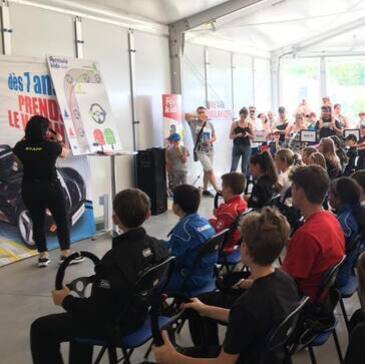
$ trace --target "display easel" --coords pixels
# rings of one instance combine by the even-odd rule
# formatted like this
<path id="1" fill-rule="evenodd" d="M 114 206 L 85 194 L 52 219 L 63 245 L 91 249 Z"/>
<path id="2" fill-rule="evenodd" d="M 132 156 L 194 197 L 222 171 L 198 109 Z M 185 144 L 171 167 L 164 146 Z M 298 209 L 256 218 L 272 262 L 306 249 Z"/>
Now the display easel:
<path id="1" fill-rule="evenodd" d="M 110 180 L 111 194 L 111 201 L 113 201 L 116 194 L 116 157 L 121 156 L 134 156 L 138 153 L 134 151 L 126 151 L 108 152 L 104 152 L 103 150 L 98 152 L 87 155 L 93 157 L 106 157 L 110 158 L 110 168 L 111 176 Z M 104 227 L 104 229 L 98 232 L 92 239 L 94 241 L 106 235 L 110 235 L 113 236 L 116 231 L 115 225 L 112 222 L 111 228 L 109 228 L 109 225 Z M 108 208 L 109 210 L 109 205 Z"/>

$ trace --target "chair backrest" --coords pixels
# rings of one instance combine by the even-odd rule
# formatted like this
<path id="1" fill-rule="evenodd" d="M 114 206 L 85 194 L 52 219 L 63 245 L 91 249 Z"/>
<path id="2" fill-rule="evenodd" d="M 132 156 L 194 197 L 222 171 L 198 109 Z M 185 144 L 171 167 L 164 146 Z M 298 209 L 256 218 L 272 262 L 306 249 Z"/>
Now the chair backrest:
<path id="1" fill-rule="evenodd" d="M 314 303 L 318 303 L 323 302 L 324 299 L 328 296 L 329 292 L 329 291 L 335 284 L 338 273 L 346 257 L 346 255 L 344 255 L 342 259 L 335 265 L 329 269 L 325 272 L 322 279 L 315 298 Z"/>
<path id="2" fill-rule="evenodd" d="M 222 245 L 222 249 L 221 250 L 225 249 L 224 248 L 230 241 L 234 232 L 238 229 L 239 224 L 243 217 L 249 214 L 254 211 L 251 207 L 240 214 L 239 213 L 235 219 L 234 219 L 227 232 L 224 240 Z"/>
<path id="3" fill-rule="evenodd" d="M 302 350 L 306 347 L 320 334 L 324 332 L 333 330 L 336 325 L 335 310 L 341 296 L 339 292 L 336 288 L 332 287 L 329 289 L 327 303 L 324 305 L 316 305 L 310 300 L 308 300 L 306 305 L 304 305 L 298 318 L 297 325 L 291 337 L 288 341 L 286 347 L 286 352 L 289 357 Z"/>
<path id="4" fill-rule="evenodd" d="M 274 207 L 280 202 L 281 196 L 280 194 L 274 194 L 270 199 L 265 205 L 265 206 L 270 207 Z"/>
<path id="5" fill-rule="evenodd" d="M 194 273 L 201 263 L 204 258 L 207 257 L 216 255 L 217 257 L 222 248 L 223 242 L 225 241 L 225 237 L 229 230 L 225 229 L 220 232 L 216 234 L 206 241 L 199 249 L 190 271 L 185 277 L 182 288 Z"/>
<path id="6" fill-rule="evenodd" d="M 268 338 L 265 346 L 265 350 L 262 356 L 263 359 L 270 355 L 270 353 L 274 352 L 279 349 L 285 349 L 286 346 L 290 341 L 295 332 L 297 326 L 298 320 L 303 309 L 309 300 L 309 297 L 303 297 L 300 302 L 296 305 L 295 309 L 289 313 L 281 323 L 273 330 Z"/>
<path id="7" fill-rule="evenodd" d="M 365 241 L 365 237 L 363 233 L 359 233 L 361 234 L 357 234 L 346 246 L 346 254 L 348 255 L 353 252 L 357 252 L 359 255 L 361 246 Z"/>
<path id="8" fill-rule="evenodd" d="M 139 277 L 134 286 L 132 296 L 134 299 L 137 298 L 145 302 L 150 305 L 155 294 L 161 291 L 161 289 L 168 279 L 170 274 L 171 266 L 175 259 L 175 257 L 169 257 L 160 263 L 148 268 L 142 272 Z"/>

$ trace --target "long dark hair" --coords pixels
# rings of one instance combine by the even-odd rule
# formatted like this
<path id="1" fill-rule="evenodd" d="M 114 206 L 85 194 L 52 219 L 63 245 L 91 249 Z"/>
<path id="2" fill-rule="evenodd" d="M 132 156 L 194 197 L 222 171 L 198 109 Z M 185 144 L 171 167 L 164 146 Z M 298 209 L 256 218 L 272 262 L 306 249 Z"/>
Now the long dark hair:
<path id="1" fill-rule="evenodd" d="M 347 177 L 342 177 L 332 181 L 331 186 L 331 191 L 334 195 L 340 199 L 342 204 L 346 204 L 350 206 L 353 213 L 358 224 L 360 233 L 365 233 L 365 208 L 361 204 L 360 200 L 361 194 L 361 188 L 358 183 L 351 178 Z"/>
<path id="2" fill-rule="evenodd" d="M 48 119 L 42 116 L 36 115 L 32 117 L 31 117 L 26 126 L 25 131 L 25 139 L 29 142 L 38 142 L 44 140 L 46 137 L 47 131 L 49 128 L 50 123 Z"/>
<path id="3" fill-rule="evenodd" d="M 270 181 L 276 189 L 278 186 L 278 176 L 274 162 L 271 156 L 267 151 L 255 155 L 250 158 L 250 163 L 256 165 L 258 164 L 263 172 L 264 175 L 269 178 Z"/>

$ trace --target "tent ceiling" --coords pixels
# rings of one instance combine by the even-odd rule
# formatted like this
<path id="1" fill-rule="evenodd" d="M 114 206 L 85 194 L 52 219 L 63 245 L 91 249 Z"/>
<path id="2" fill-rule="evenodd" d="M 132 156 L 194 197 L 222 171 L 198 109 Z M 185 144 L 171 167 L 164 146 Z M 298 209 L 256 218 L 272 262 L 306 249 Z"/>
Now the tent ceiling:
<path id="1" fill-rule="evenodd" d="M 250 8 L 241 10 L 218 19 L 187 32 L 187 41 L 239 51 L 243 53 L 269 55 L 269 52 L 283 49 L 287 50 L 304 40 L 334 29 L 337 30 L 346 25 L 365 18 L 365 0 L 264 0 L 263 2 Z M 149 21 L 162 29 L 165 34 L 167 30 L 166 25 L 200 12 L 219 4 L 226 2 L 225 0 L 78 0 L 38 0 L 36 2 L 60 7 L 80 9 L 94 8 L 93 12 L 98 12 L 117 17 L 133 19 L 137 22 Z M 312 45 L 306 50 L 317 52 L 329 51 L 334 52 L 338 51 L 342 52 L 361 51 L 365 49 L 365 36 L 361 22 L 360 27 L 345 32 L 330 39 Z M 20 0 L 9 0 L 16 2 Z"/>
<path id="2" fill-rule="evenodd" d="M 265 51 L 273 51 L 315 36 L 321 33 L 335 29 L 359 19 L 365 16 L 365 0 L 277 0 L 266 2 L 266 6 L 260 6 L 244 11 L 235 13 L 217 20 L 213 24 L 208 24 L 192 30 L 189 35 L 190 41 L 203 43 L 210 39 L 218 36 L 229 41 L 235 40 L 242 48 L 255 49 Z M 361 46 L 362 32 L 357 28 L 345 35 L 326 41 L 322 45 L 317 45 L 316 49 L 325 50 L 328 44 L 333 51 L 337 46 L 337 39 L 339 49 L 348 51 Z"/>
<path id="3" fill-rule="evenodd" d="M 93 7 L 97 9 L 113 12 L 117 15 L 128 16 L 148 20 L 162 24 L 169 24 L 181 19 L 199 12 L 224 2 L 228 0 L 79 0 L 75 1 L 71 0 L 38 0 L 38 2 L 47 3 L 53 5 L 67 4 L 66 6 L 72 6 L 72 2 L 75 7 L 79 5 L 84 6 Z"/>

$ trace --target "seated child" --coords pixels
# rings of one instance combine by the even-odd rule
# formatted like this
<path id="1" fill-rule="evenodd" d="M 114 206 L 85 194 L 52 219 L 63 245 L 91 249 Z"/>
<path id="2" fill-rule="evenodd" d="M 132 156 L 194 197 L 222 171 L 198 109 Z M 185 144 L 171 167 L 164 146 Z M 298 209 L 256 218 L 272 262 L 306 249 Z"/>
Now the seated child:
<path id="1" fill-rule="evenodd" d="M 113 239 L 112 249 L 107 252 L 95 268 L 95 280 L 90 298 L 77 298 L 71 295 L 67 287 L 52 292 L 54 304 L 63 307 L 66 312 L 53 314 L 39 318 L 32 323 L 31 330 L 31 347 L 33 363 L 40 364 L 63 364 L 60 348 L 61 342 L 70 342 L 70 363 L 85 364 L 92 363 L 92 346 L 76 343 L 73 339 L 80 336 L 95 337 L 111 336 L 115 327 L 115 320 L 119 317 L 119 330 L 122 335 L 134 331 L 146 320 L 148 313 L 148 308 L 145 302 L 139 302 L 135 298 L 132 305 L 128 295 L 142 271 L 166 259 L 169 255 L 164 243 L 147 235 L 142 225 L 150 216 L 150 200 L 145 193 L 137 189 L 127 189 L 117 194 L 113 202 L 113 221 L 124 232 Z"/>
<path id="2" fill-rule="evenodd" d="M 308 165 L 309 163 L 309 158 L 312 154 L 317 152 L 317 149 L 315 147 L 311 146 L 307 147 L 305 147 L 302 151 L 302 160 L 305 165 Z"/>
<path id="3" fill-rule="evenodd" d="M 361 187 L 352 179 L 348 177 L 342 177 L 331 182 L 329 200 L 331 207 L 335 210 L 337 217 L 345 236 L 345 247 L 346 257 L 339 271 L 336 282 L 337 286 L 340 287 L 345 286 L 353 272 L 359 253 L 350 246 L 357 234 L 365 232 L 365 208 L 360 205 Z"/>
<path id="4" fill-rule="evenodd" d="M 299 296 L 294 280 L 281 270 L 273 267 L 274 261 L 278 258 L 288 239 L 289 227 L 284 217 L 269 208 L 265 208 L 260 212 L 254 212 L 244 217 L 240 228 L 244 242 L 241 246 L 241 255 L 242 263 L 250 267 L 251 275 L 247 289 L 238 297 L 230 308 L 223 308 L 220 303 L 224 298 L 215 300 L 215 304 L 204 302 L 197 298 L 193 299 L 191 303 L 183 304 L 184 308 L 194 310 L 197 314 L 193 316 L 199 321 L 198 332 L 193 333 L 198 337 L 194 341 L 196 347 L 192 349 L 185 349 L 184 353 L 196 356 L 194 359 L 185 355 L 178 353 L 169 341 L 168 336 L 164 333 L 164 346 L 153 349 L 157 363 L 175 364 L 180 363 L 194 363 L 198 364 L 215 363 L 233 364 L 238 363 L 256 364 L 261 363 L 282 363 L 283 357 L 283 348 L 279 346 L 269 357 L 263 358 L 263 348 L 266 343 L 268 336 L 278 325 L 298 304 Z M 216 339 L 211 342 L 211 335 L 210 324 L 218 321 L 227 323 L 227 329 L 223 345 L 219 347 Z M 223 296 L 221 292 L 214 292 L 210 294 Z"/>
<path id="5" fill-rule="evenodd" d="M 286 194 L 287 190 L 291 187 L 290 174 L 296 162 L 296 154 L 292 150 L 288 149 L 281 149 L 276 153 L 275 158 L 275 162 L 277 169 L 279 173 L 278 178 L 278 182 L 280 186 L 281 191 L 280 192 L 282 199 Z"/>
<path id="6" fill-rule="evenodd" d="M 174 133 L 168 138 L 170 145 L 166 152 L 166 161 L 167 167 L 171 181 L 170 185 L 172 189 L 180 185 L 187 183 L 187 161 L 189 156 L 189 152 L 184 146 L 180 145 L 181 138 L 178 133 Z"/>
<path id="7" fill-rule="evenodd" d="M 346 137 L 345 142 L 347 149 L 348 147 L 347 156 L 348 160 L 344 173 L 345 176 L 348 176 L 356 170 L 356 165 L 358 153 L 357 152 L 357 146 L 356 148 L 357 143 L 357 139 L 355 135 L 351 134 Z"/>
<path id="8" fill-rule="evenodd" d="M 249 169 L 251 175 L 255 181 L 251 194 L 249 198 L 247 196 L 248 203 L 248 207 L 258 209 L 262 208 L 268 205 L 273 197 L 278 190 L 278 177 L 276 169 L 272 158 L 270 154 L 266 152 L 262 152 L 264 153 L 254 155 L 250 158 Z"/>
<path id="9" fill-rule="evenodd" d="M 176 259 L 173 272 L 166 290 L 169 292 L 181 292 L 182 290 L 187 294 L 210 284 L 214 279 L 213 273 L 214 265 L 217 261 L 217 257 L 203 258 L 202 262 L 194 271 L 190 278 L 184 282 L 186 276 L 191 273 L 193 264 L 197 255 L 199 248 L 210 238 L 215 234 L 214 230 L 205 218 L 203 218 L 197 213 L 200 203 L 201 197 L 199 189 L 190 185 L 180 185 L 173 190 L 173 212 L 181 219 L 169 234 L 170 239 L 167 243 L 171 253 Z"/>
<path id="10" fill-rule="evenodd" d="M 359 170 L 357 171 L 351 175 L 351 178 L 355 180 L 359 185 L 361 188 L 360 204 L 363 206 L 365 206 L 365 170 Z"/>
<path id="11" fill-rule="evenodd" d="M 240 214 L 244 212 L 247 208 L 247 203 L 241 196 L 245 188 L 245 177 L 240 173 L 233 172 L 233 173 L 224 174 L 222 177 L 222 195 L 225 202 L 220 205 L 214 212 L 214 218 L 210 219 L 209 222 L 214 228 L 217 233 L 225 229 L 230 228 L 232 224 Z M 230 240 L 225 246 L 224 251 L 228 253 L 233 251 L 235 246 L 239 243 L 240 237 L 240 232 L 236 229 L 233 233 Z"/>

